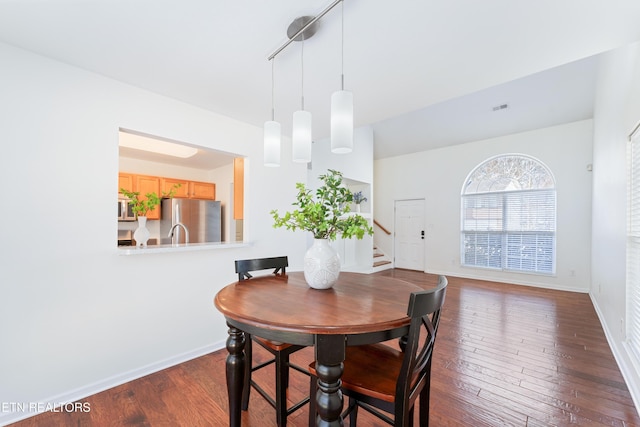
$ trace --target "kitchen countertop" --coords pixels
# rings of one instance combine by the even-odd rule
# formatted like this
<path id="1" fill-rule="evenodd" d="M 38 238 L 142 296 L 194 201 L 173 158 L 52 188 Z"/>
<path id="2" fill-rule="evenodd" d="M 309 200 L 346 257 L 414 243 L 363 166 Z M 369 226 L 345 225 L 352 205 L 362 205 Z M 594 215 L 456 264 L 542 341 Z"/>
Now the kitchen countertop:
<path id="1" fill-rule="evenodd" d="M 133 246 L 122 246 L 117 248 L 118 254 L 121 255 L 137 255 L 157 253 L 163 253 L 184 252 L 193 251 L 214 250 L 232 248 L 246 247 L 251 246 L 251 242 L 216 242 L 214 243 L 199 243 L 177 244 L 173 244 L 153 245 L 141 248 Z"/>

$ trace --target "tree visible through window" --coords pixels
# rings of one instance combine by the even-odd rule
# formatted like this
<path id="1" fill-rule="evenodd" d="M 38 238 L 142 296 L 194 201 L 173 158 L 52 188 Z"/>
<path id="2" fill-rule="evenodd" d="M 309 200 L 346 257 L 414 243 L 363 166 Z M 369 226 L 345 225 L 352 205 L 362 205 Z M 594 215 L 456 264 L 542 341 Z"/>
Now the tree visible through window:
<path id="1" fill-rule="evenodd" d="M 463 266 L 470 266 L 504 270 L 551 274 L 555 273 L 556 194 L 554 180 L 549 170 L 539 161 L 527 156 L 516 154 L 497 156 L 487 160 L 475 168 L 469 175 L 462 189 L 461 204 L 461 258 Z"/>

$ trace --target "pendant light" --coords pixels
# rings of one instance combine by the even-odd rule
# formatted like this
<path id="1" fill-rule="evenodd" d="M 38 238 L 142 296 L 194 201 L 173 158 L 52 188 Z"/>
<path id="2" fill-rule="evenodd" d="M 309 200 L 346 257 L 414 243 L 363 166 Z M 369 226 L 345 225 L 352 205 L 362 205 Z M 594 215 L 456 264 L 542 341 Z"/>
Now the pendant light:
<path id="1" fill-rule="evenodd" d="M 304 41 L 314 35 L 318 27 L 318 21 L 339 3 L 343 3 L 343 0 L 335 0 L 316 16 L 301 16 L 295 19 L 289 26 L 287 30 L 288 39 L 266 59 L 272 60 L 290 44 L 295 41 L 301 42 L 301 62 L 302 86 L 301 109 L 293 114 L 292 141 L 292 158 L 293 162 L 307 163 L 311 162 L 312 138 L 312 122 L 311 113 L 304 110 Z M 335 153 L 348 153 L 352 151 L 353 143 L 353 96 L 351 92 L 344 90 L 344 15 L 342 21 L 342 90 L 332 94 L 331 129 L 331 150 Z M 265 125 L 265 144 L 266 142 L 266 123 Z"/>
<path id="2" fill-rule="evenodd" d="M 332 153 L 341 154 L 351 153 L 353 149 L 353 136 L 354 132 L 353 125 L 353 96 L 352 92 L 344 90 L 344 1 L 342 1 L 341 10 L 342 14 L 341 57 L 341 90 L 333 93 L 331 97 L 331 149 Z"/>
<path id="3" fill-rule="evenodd" d="M 301 109 L 293 113 L 292 144 L 292 161 L 300 163 L 309 163 L 311 159 L 312 131 L 312 120 L 311 113 L 304 110 L 304 38 L 301 43 Z"/>
<path id="4" fill-rule="evenodd" d="M 274 68 L 275 58 L 272 61 L 272 71 L 271 75 L 272 79 L 272 114 L 271 121 L 266 121 L 264 125 L 264 165 L 268 167 L 280 167 L 281 136 L 281 124 L 275 121 L 274 94 Z"/>

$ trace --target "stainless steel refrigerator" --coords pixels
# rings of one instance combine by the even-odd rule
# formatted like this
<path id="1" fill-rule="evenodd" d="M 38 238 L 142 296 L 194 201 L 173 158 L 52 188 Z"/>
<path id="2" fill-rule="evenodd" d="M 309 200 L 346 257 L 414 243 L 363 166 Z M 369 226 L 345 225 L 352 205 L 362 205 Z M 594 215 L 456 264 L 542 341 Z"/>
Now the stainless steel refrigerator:
<path id="1" fill-rule="evenodd" d="M 163 199 L 161 203 L 161 218 L 160 223 L 161 243 L 168 243 L 181 244 L 186 243 L 186 238 L 188 234 L 188 243 L 221 242 L 222 222 L 221 201 L 216 201 L 200 200 L 180 198 L 172 198 L 170 199 Z M 169 235 L 173 228 L 173 239 L 169 238 Z"/>

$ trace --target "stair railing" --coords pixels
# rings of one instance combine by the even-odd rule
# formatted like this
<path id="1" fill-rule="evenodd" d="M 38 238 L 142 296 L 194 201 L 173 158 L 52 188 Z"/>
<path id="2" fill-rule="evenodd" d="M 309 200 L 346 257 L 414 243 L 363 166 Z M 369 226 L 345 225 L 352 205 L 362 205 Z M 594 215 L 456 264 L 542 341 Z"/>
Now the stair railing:
<path id="1" fill-rule="evenodd" d="M 378 227 L 384 232 L 388 235 L 391 235 L 391 232 L 384 227 L 378 222 L 374 218 L 373 223 Z"/>

